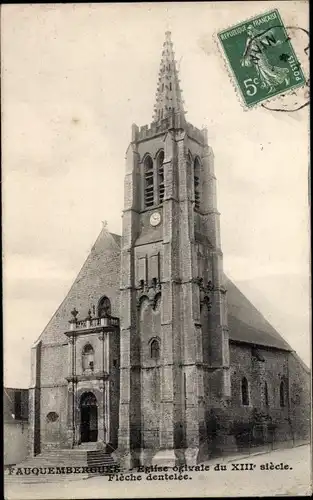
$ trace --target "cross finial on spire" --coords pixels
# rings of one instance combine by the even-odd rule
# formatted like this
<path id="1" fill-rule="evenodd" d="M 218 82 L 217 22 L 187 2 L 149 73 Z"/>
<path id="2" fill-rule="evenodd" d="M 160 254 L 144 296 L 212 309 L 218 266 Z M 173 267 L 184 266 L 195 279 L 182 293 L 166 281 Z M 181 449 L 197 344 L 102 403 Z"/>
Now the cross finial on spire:
<path id="1" fill-rule="evenodd" d="M 176 65 L 173 48 L 173 44 L 171 40 L 171 33 L 168 29 L 165 33 L 165 41 L 163 44 L 163 48 L 160 66 L 156 97 L 156 103 L 154 107 L 154 114 L 153 121 L 157 122 L 173 114 L 180 113 L 184 114 L 183 102 Z"/>

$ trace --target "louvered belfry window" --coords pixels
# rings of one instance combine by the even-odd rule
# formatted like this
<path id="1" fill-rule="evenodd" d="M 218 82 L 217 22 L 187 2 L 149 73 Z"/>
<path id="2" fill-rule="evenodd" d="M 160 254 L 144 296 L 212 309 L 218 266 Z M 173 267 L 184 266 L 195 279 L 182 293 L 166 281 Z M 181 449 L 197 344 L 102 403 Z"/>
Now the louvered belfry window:
<path id="1" fill-rule="evenodd" d="M 195 210 L 199 211 L 200 207 L 200 162 L 198 158 L 196 158 L 194 162 L 194 186 L 195 206 Z"/>
<path id="2" fill-rule="evenodd" d="M 164 153 L 165 152 L 161 151 L 158 156 L 157 162 L 158 174 L 158 188 L 159 194 L 158 192 L 159 203 L 163 203 L 165 189 L 164 184 L 164 168 L 163 164 L 164 160 Z"/>
<path id="3" fill-rule="evenodd" d="M 144 178 L 145 182 L 144 199 L 145 207 L 152 207 L 154 204 L 154 179 L 153 166 L 153 162 L 150 156 L 147 156 L 144 162 Z"/>

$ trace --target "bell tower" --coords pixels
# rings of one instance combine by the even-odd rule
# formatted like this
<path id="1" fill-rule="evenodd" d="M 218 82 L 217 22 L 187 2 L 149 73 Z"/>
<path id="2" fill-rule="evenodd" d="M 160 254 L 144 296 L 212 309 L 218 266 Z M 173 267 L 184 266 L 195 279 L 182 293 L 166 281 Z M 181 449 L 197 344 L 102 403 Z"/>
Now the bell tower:
<path id="1" fill-rule="evenodd" d="M 229 367 L 229 347 L 225 290 L 222 281 L 222 254 L 220 242 L 219 214 L 216 207 L 216 179 L 214 174 L 213 153 L 208 144 L 206 130 L 199 130 L 186 121 L 181 91 L 170 32 L 166 32 L 163 48 L 152 124 L 141 127 L 132 126 L 132 139 L 126 154 L 120 288 L 120 313 L 121 335 L 119 449 L 125 464 L 152 463 L 174 465 L 179 462 L 195 462 L 206 456 L 208 444 L 207 437 L 207 415 L 211 406 L 230 396 Z"/>

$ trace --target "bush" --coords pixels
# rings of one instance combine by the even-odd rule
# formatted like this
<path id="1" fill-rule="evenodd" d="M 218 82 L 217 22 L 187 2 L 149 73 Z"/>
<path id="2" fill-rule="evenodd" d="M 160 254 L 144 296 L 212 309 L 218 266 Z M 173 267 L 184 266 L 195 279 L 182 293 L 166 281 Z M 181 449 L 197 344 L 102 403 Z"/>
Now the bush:
<path id="1" fill-rule="evenodd" d="M 218 433 L 229 434 L 229 425 L 230 425 L 228 412 L 221 408 L 214 408 L 209 411 L 206 416 L 206 424 L 207 434 L 209 438 L 214 439 Z"/>
<path id="2" fill-rule="evenodd" d="M 234 421 L 230 429 L 230 434 L 235 435 L 236 439 L 240 437 L 241 436 L 247 435 L 247 436 L 252 433 L 253 425 L 251 421 L 243 422 L 245 421 Z"/>

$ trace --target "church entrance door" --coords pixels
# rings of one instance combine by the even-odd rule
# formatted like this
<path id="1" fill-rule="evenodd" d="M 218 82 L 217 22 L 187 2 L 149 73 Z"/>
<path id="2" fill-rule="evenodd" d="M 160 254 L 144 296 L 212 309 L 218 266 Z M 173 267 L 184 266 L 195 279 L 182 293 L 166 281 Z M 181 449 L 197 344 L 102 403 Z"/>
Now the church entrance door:
<path id="1" fill-rule="evenodd" d="M 92 392 L 87 392 L 82 394 L 80 401 L 81 427 L 80 426 L 81 440 L 82 443 L 87 442 L 96 442 L 98 437 L 98 415 L 97 400 L 95 396 Z"/>

